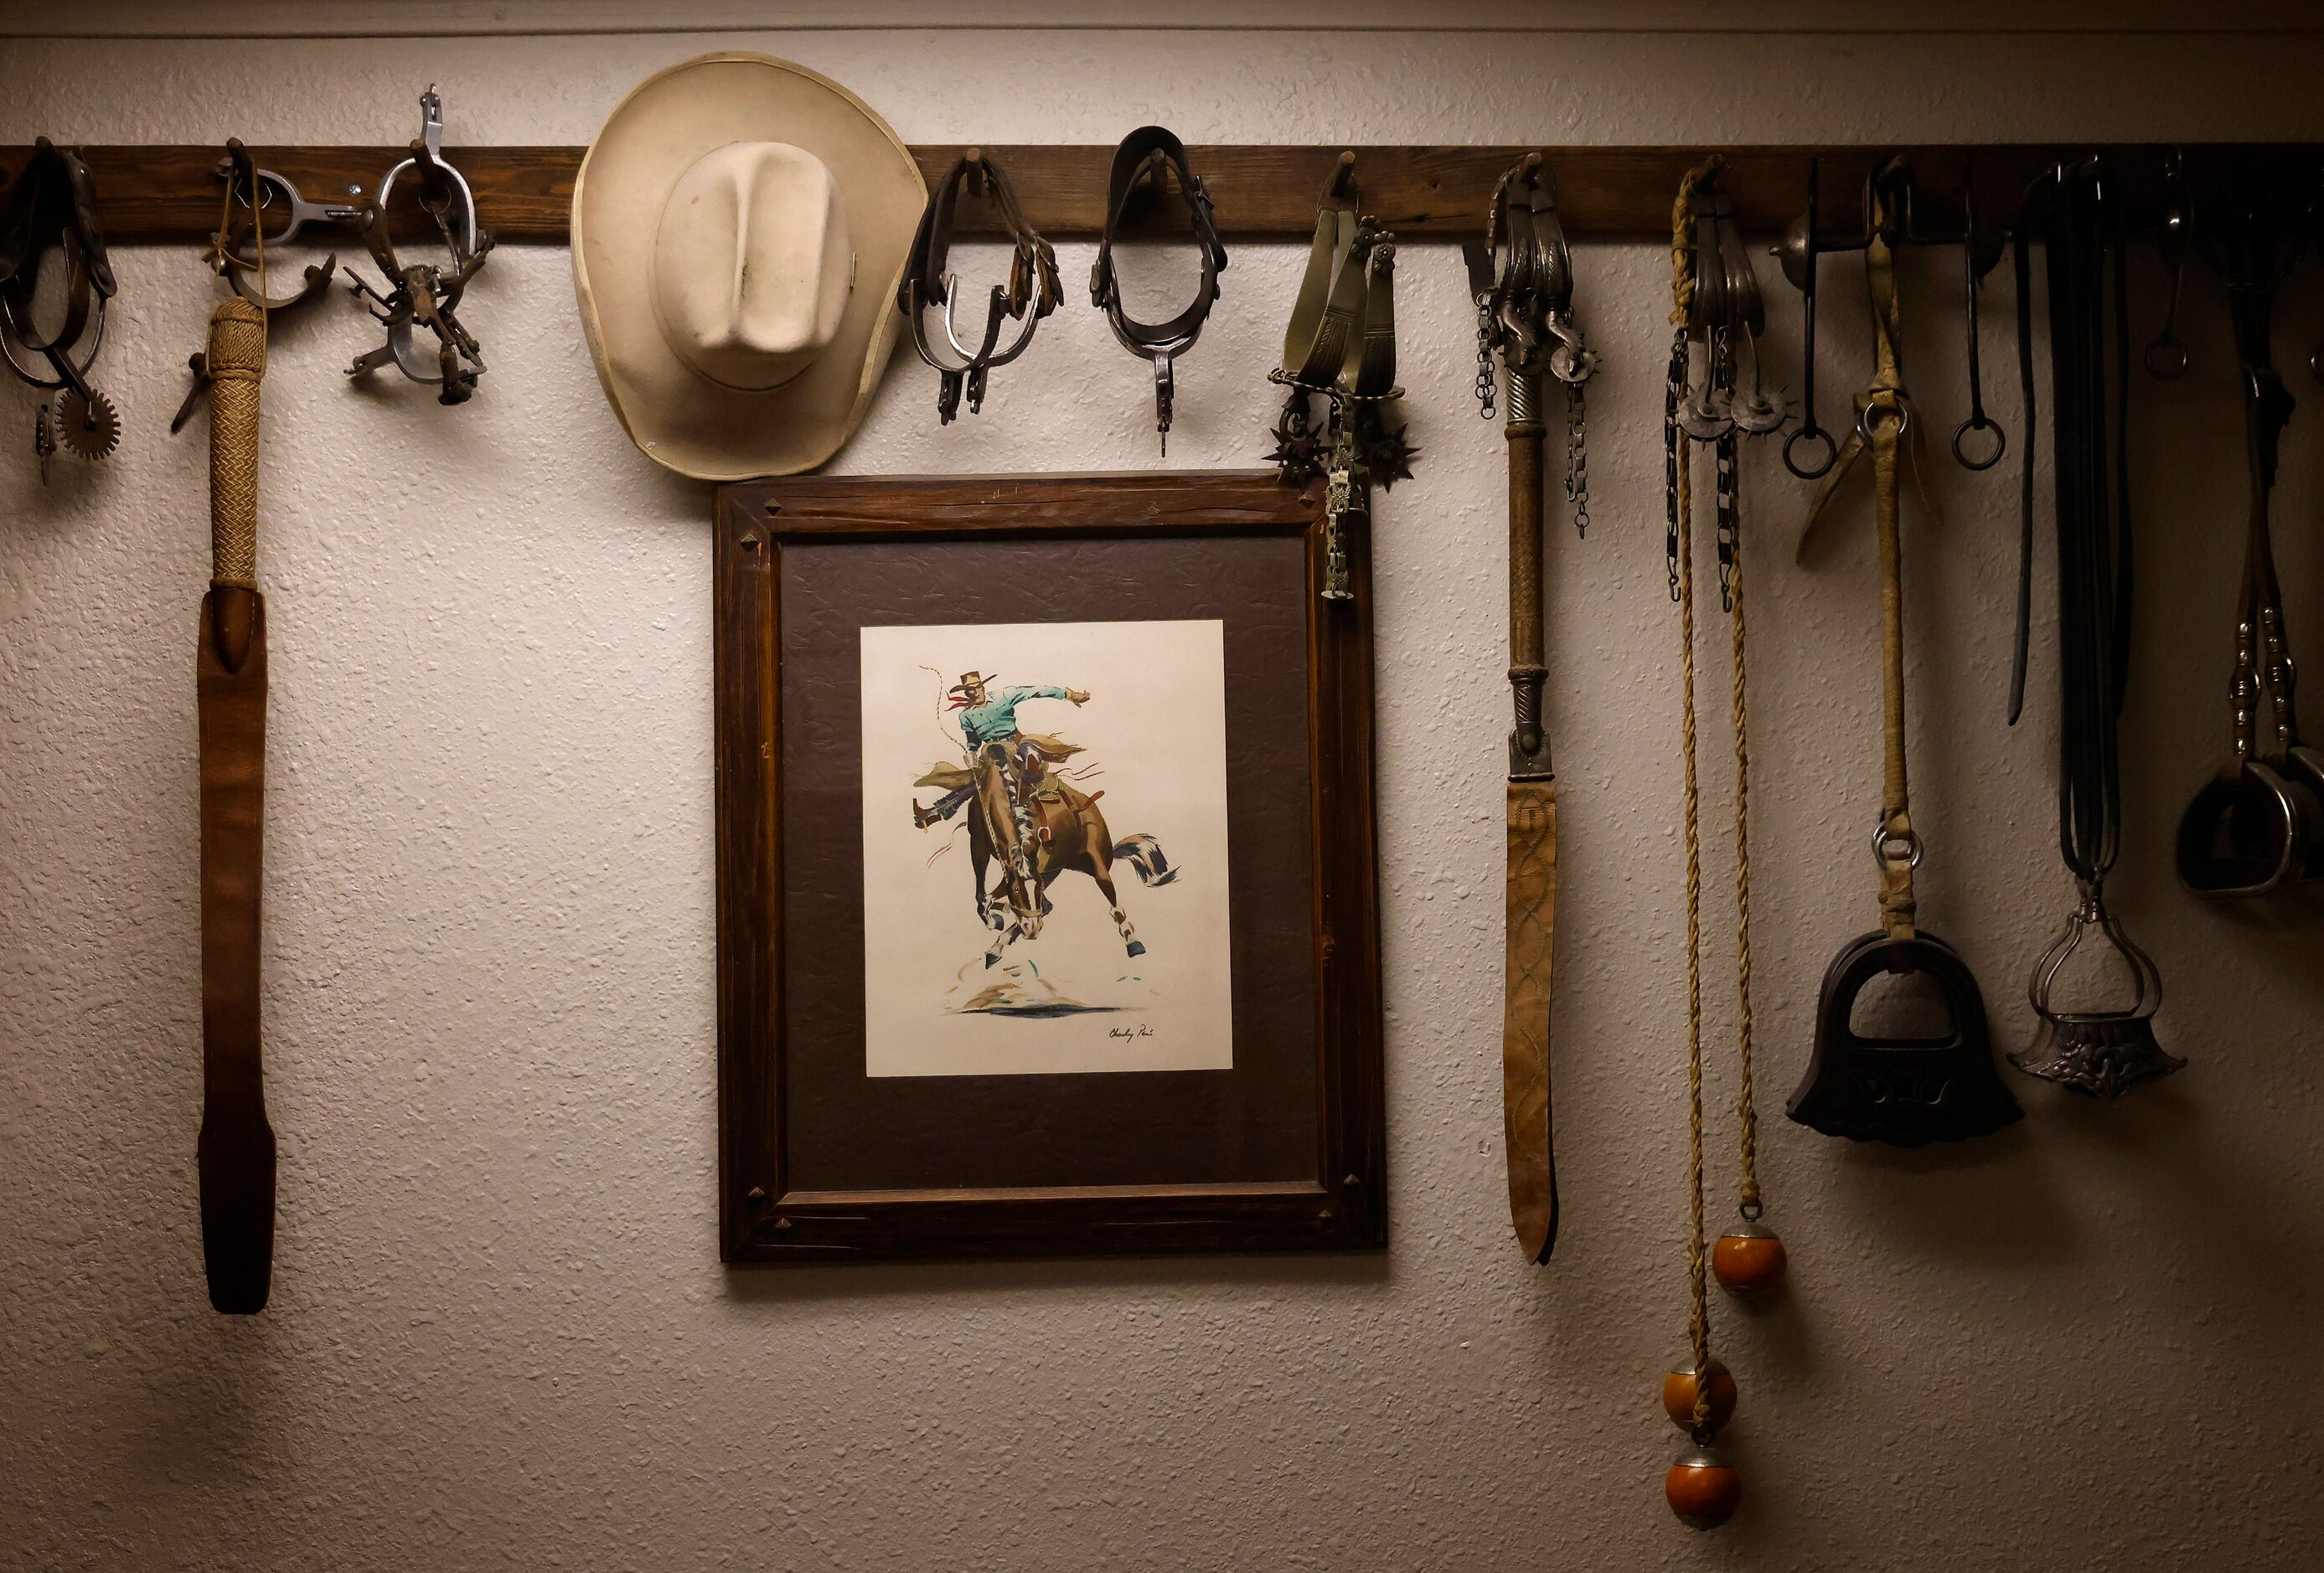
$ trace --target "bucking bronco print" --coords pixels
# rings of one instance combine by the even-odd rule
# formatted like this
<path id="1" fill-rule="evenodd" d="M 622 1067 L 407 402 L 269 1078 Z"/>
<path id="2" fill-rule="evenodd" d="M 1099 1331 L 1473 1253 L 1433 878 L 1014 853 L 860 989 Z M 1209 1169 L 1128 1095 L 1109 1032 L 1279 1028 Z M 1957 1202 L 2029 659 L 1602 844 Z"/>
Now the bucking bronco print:
<path id="1" fill-rule="evenodd" d="M 1222 628 L 1215 621 L 865 628 L 862 631 L 867 1073 L 877 1076 L 1205 1069 L 1231 1066 Z"/>

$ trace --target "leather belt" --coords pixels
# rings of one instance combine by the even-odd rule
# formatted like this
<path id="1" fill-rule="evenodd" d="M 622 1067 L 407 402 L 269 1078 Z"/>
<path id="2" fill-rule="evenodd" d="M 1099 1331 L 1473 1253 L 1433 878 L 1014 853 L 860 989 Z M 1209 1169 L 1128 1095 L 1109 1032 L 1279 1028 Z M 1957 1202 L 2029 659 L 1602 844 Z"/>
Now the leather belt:
<path id="1" fill-rule="evenodd" d="M 1106 221 L 1091 273 L 1091 299 L 1104 312 L 1118 340 L 1132 353 L 1150 359 L 1154 368 L 1157 428 L 1166 455 L 1174 402 L 1173 359 L 1195 344 L 1210 308 L 1221 294 L 1216 276 L 1226 268 L 1229 257 L 1219 235 L 1210 198 L 1200 178 L 1192 172 L 1181 139 L 1162 126 L 1148 125 L 1132 132 L 1116 149 L 1109 180 Z M 1174 178 L 1200 259 L 1201 278 L 1193 300 L 1185 309 L 1160 324 L 1142 323 L 1127 314 L 1112 255 L 1117 230 L 1135 193 L 1149 180 L 1158 191 L 1167 173 Z"/>
<path id="2" fill-rule="evenodd" d="M 972 149 L 936 184 L 918 227 L 896 301 L 909 325 L 915 349 L 924 362 L 939 373 L 939 423 L 951 422 L 964 393 L 971 411 L 980 411 L 991 369 L 1016 360 L 1029 345 L 1038 322 L 1055 311 L 1063 295 L 1053 249 L 1028 224 L 1006 175 L 978 149 Z M 957 204 L 963 192 L 989 198 L 1014 248 L 1007 288 L 991 288 L 986 322 L 974 348 L 963 343 L 954 318 L 959 279 L 946 269 Z M 1000 343 L 1004 323 L 1013 319 L 1022 326 L 1006 347 Z M 941 343 L 930 337 L 927 317 L 932 308 L 938 312 Z"/>
<path id="3" fill-rule="evenodd" d="M 266 354 L 266 317 L 256 305 L 239 298 L 222 302 L 213 312 L 206 359 L 210 376 L 213 573 L 198 633 L 204 1058 L 204 1106 L 198 1154 L 206 1269 L 212 1305 L 222 1313 L 248 1314 L 264 1309 L 270 1288 L 276 1154 L 264 1103 L 261 1052 L 260 937 L 267 653 L 264 603 L 254 582 L 259 391 Z"/>

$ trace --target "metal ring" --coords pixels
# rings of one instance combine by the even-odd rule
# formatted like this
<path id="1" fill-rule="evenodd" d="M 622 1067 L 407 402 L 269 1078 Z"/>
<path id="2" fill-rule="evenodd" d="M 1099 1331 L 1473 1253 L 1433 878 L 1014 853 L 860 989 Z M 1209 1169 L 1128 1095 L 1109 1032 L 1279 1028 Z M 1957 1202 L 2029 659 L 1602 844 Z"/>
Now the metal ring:
<path id="1" fill-rule="evenodd" d="M 1890 856 L 1888 849 L 1894 844 L 1906 847 L 1905 867 L 1915 870 L 1923 860 L 1924 845 L 1917 832 L 1910 830 L 1900 832 L 1890 832 L 1885 818 L 1872 834 L 1870 844 L 1875 861 L 1885 870 L 1892 867 L 1896 860 Z"/>
<path id="2" fill-rule="evenodd" d="M 2185 345 L 2173 338 L 2159 338 L 2145 345 L 2142 358 L 2144 368 L 2150 376 L 2159 381 L 2174 381 L 2183 376 L 2189 368 L 2189 354 Z M 2311 367 L 2316 366 L 2315 359 L 2311 356 Z"/>
<path id="3" fill-rule="evenodd" d="M 1883 404 L 1877 398 L 1868 399 L 1858 410 L 1856 424 L 1856 432 L 1868 446 L 1875 440 L 1871 422 L 1876 410 L 1892 412 L 1896 416 L 1896 437 L 1901 442 L 1912 424 L 1911 407 L 1902 402 Z"/>
<path id="4" fill-rule="evenodd" d="M 1831 435 L 1820 427 L 1809 425 L 1794 431 L 1782 446 L 1782 459 L 1787 470 L 1800 480 L 1812 481 L 1819 479 L 1830 472 L 1836 461 L 1838 447 Z M 1824 446 L 1821 464 L 1810 467 L 1794 461 L 1794 450 L 1803 440 L 1820 441 Z"/>
<path id="5" fill-rule="evenodd" d="M 460 204 L 454 252 L 456 262 L 464 262 L 476 253 L 479 227 L 474 196 L 464 177 L 450 163 L 439 161 L 439 167 L 457 189 Z M 408 156 L 389 170 L 379 185 L 375 204 L 383 219 L 387 214 L 395 181 L 402 174 L 419 165 L 417 155 Z"/>
<path id="6" fill-rule="evenodd" d="M 1951 445 L 1953 455 L 1958 463 L 1972 472 L 1982 472 L 1990 469 L 2001 460 L 2007 451 L 2006 432 L 1999 424 L 1980 414 L 1963 421 L 1954 433 Z M 1980 459 L 1973 459 L 1964 450 L 1964 437 L 1972 431 L 1991 432 L 1994 446 L 1990 454 Z"/>

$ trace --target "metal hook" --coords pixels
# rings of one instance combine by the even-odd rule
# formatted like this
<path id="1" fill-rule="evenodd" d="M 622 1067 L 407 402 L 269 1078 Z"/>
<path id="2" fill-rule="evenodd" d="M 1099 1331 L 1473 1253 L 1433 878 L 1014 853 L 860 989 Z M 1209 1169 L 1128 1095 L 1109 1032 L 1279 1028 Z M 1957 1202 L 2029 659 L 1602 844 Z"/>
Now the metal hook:
<path id="1" fill-rule="evenodd" d="M 1828 474 L 1837 460 L 1839 446 L 1833 437 L 1818 424 L 1815 397 L 1817 302 L 1817 262 L 1821 247 L 1818 233 L 1820 160 L 1812 157 L 1809 160 L 1806 210 L 1787 231 L 1784 240 L 1773 250 L 1788 278 L 1803 296 L 1803 340 L 1802 425 L 1784 440 L 1781 456 L 1787 470 L 1800 480 L 1815 481 Z M 1821 462 L 1810 465 L 1796 456 L 1802 444 L 1821 444 Z"/>
<path id="2" fill-rule="evenodd" d="M 1966 306 L 1967 359 L 1970 396 L 1970 413 L 1953 433 L 1951 449 L 1956 461 L 1969 471 L 1983 472 L 1998 464 L 2008 447 L 2006 430 L 1987 417 L 1982 400 L 1979 331 L 1979 278 L 1973 155 L 1963 152 L 1963 220 L 1962 253 Z M 1971 433 L 1991 433 L 1991 451 L 1980 456 L 1972 456 L 1964 445 Z"/>

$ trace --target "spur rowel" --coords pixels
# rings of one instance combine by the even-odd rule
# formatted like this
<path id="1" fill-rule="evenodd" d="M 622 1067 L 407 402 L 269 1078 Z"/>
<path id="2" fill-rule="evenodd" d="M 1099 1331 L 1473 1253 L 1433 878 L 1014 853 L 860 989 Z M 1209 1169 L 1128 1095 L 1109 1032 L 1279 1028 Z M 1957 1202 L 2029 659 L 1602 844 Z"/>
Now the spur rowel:
<path id="1" fill-rule="evenodd" d="M 1813 1053 L 1804 1077 L 1787 1105 L 1788 1118 L 1828 1135 L 1906 1147 L 1987 1135 L 2023 1118 L 2023 1110 L 2001 1079 L 1993 1060 L 1986 1006 L 1975 978 L 1954 949 L 1932 934 L 1896 938 L 1877 930 L 1852 943 L 1836 956 L 1823 980 Z M 1859 996 L 1874 978 L 1882 974 L 1926 977 L 1935 986 L 1947 1012 L 1945 1029 L 1936 1035 L 1868 1037 L 1858 1034 L 1850 1018 Z"/>

